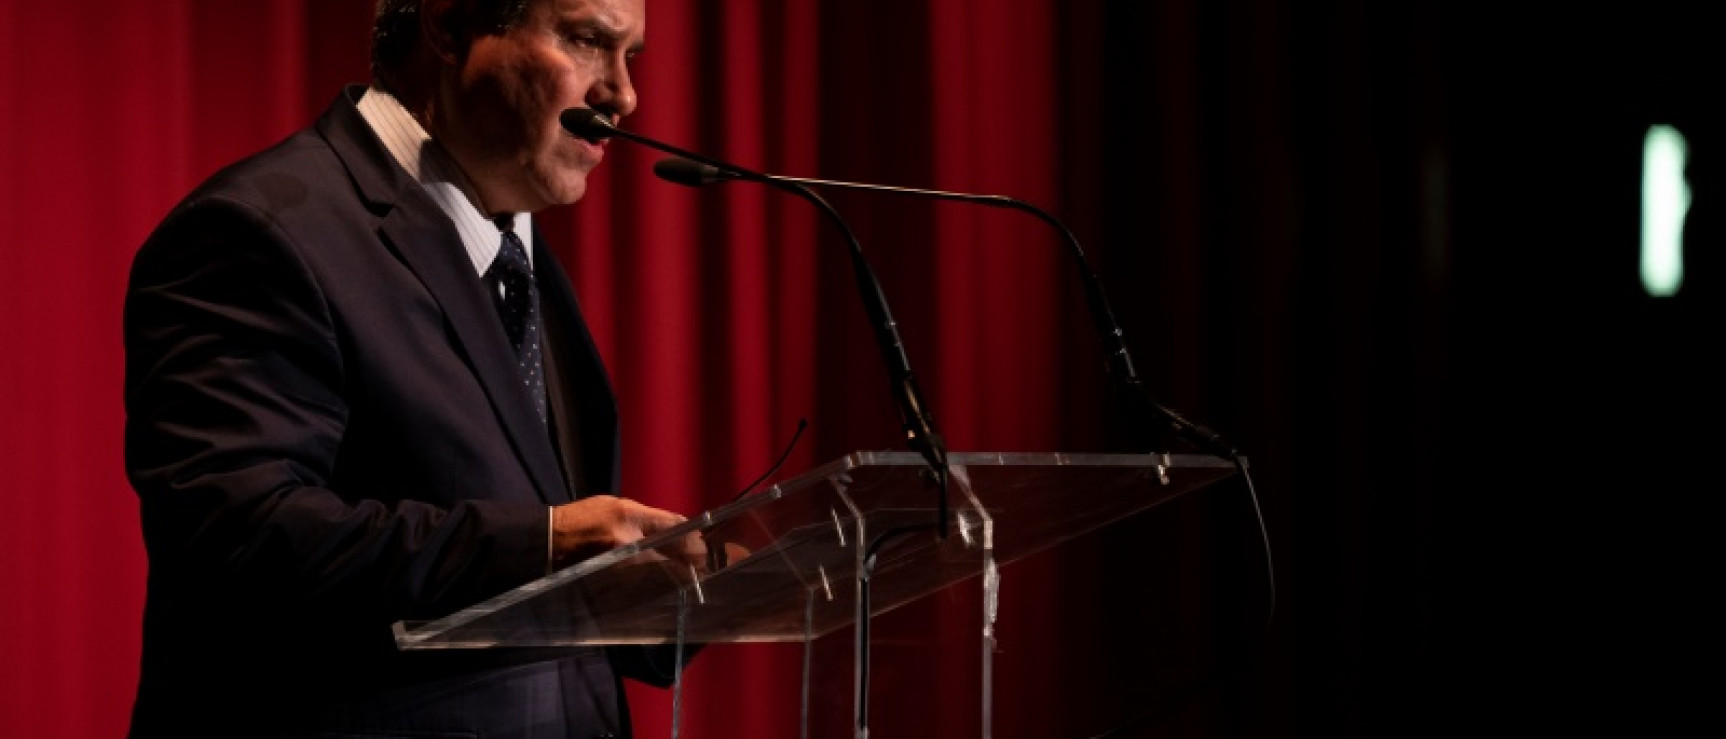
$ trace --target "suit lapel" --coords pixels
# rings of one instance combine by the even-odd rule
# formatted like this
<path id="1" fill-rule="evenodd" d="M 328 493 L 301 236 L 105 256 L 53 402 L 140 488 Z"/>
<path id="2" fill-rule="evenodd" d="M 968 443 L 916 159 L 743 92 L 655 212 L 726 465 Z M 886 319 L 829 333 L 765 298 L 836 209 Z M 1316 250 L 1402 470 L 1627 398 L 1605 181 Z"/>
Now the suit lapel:
<path id="1" fill-rule="evenodd" d="M 563 485 L 550 435 L 539 419 L 494 306 L 465 253 L 453 225 L 426 193 L 393 161 L 353 106 L 363 88 L 349 87 L 317 126 L 343 161 L 357 190 L 379 216 L 378 237 L 414 272 L 440 306 L 452 330 L 454 349 L 463 356 L 480 382 L 519 459 L 535 483 L 537 495 L 549 505 L 571 500 Z"/>
<path id="2" fill-rule="evenodd" d="M 544 241 L 536 232 L 534 257 L 539 285 L 545 322 L 549 387 L 559 450 L 571 482 L 571 489 L 579 496 L 603 492 L 618 492 L 619 434 L 615 398 L 607 373 L 582 316 L 572 286 L 553 255 L 543 246 Z"/>

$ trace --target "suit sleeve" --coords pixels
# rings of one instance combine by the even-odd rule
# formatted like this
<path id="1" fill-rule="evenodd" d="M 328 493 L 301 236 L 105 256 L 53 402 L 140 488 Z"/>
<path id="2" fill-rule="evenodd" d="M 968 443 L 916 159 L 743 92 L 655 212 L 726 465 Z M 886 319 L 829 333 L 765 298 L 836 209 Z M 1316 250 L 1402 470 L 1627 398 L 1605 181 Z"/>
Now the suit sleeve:
<path id="1" fill-rule="evenodd" d="M 476 499 L 444 506 L 368 497 L 366 491 L 330 489 L 348 417 L 343 353 L 325 296 L 295 246 L 260 210 L 229 200 L 204 200 L 179 208 L 147 241 L 134 260 L 125 306 L 127 472 L 139 498 L 154 587 L 216 589 L 265 605 L 387 619 L 439 616 L 545 574 L 548 523 L 544 505 Z"/>

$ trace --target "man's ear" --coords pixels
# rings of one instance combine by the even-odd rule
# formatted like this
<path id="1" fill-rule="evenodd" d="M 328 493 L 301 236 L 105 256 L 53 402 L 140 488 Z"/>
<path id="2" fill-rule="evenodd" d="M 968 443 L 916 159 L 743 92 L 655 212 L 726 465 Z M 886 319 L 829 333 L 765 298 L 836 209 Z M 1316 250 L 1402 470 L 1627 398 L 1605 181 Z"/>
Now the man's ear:
<path id="1" fill-rule="evenodd" d="M 467 39 L 461 38 L 458 30 L 461 26 L 457 0 L 423 0 L 419 14 L 421 34 L 427 46 L 439 59 L 452 64 L 457 63 L 465 55 Z"/>

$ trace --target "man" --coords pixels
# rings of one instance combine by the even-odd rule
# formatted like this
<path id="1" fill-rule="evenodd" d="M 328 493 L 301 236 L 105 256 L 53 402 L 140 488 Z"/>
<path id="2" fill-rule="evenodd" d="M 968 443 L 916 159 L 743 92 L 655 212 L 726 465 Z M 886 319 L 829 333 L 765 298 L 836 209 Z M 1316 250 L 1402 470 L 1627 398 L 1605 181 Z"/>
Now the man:
<path id="1" fill-rule="evenodd" d="M 314 127 L 219 173 L 170 213 L 135 256 L 125 315 L 128 473 L 139 496 L 150 564 L 142 670 L 131 735 L 594 737 L 629 733 L 619 674 L 664 684 L 671 668 L 646 651 L 580 649 L 396 650 L 389 627 L 400 619 L 437 618 L 543 576 L 551 569 L 677 525 L 683 518 L 617 496 L 617 432 L 612 392 L 565 275 L 533 233 L 531 212 L 579 200 L 606 147 L 564 134 L 557 114 L 582 105 L 618 119 L 637 107 L 628 64 L 644 42 L 645 0 L 382 0 L 373 42 L 374 85 L 345 89 Z M 699 563 L 702 545 L 692 536 L 675 555 Z"/>

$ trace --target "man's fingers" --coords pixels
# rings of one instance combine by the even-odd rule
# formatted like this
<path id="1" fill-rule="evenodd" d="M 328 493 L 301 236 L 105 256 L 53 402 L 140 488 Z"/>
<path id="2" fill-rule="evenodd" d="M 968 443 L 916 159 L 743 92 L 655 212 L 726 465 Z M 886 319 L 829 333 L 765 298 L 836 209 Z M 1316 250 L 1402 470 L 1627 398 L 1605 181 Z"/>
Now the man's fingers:
<path id="1" fill-rule="evenodd" d="M 649 535 L 678 526 L 687 521 L 686 517 L 673 513 L 637 504 L 638 509 L 635 513 L 636 522 L 645 535 Z"/>
<path id="2" fill-rule="evenodd" d="M 560 558 L 590 556 L 604 550 L 634 543 L 685 523 L 687 517 L 616 496 L 596 495 L 559 507 L 554 512 L 554 546 Z M 706 547 L 694 532 L 654 547 L 657 553 L 669 559 L 695 564 L 704 563 L 706 556 Z"/>

